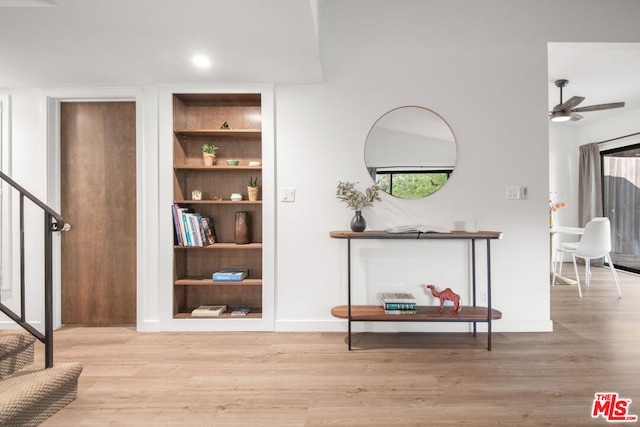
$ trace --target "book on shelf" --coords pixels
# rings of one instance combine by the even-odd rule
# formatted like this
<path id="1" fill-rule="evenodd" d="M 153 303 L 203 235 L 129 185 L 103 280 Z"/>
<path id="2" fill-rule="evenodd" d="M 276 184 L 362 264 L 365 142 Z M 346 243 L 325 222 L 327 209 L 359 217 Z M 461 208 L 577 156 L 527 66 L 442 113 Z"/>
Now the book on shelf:
<path id="1" fill-rule="evenodd" d="M 213 221 L 211 217 L 207 216 L 200 216 L 199 218 L 201 231 L 202 235 L 203 243 L 206 246 L 216 243 L 217 238 Z"/>
<path id="2" fill-rule="evenodd" d="M 413 295 L 409 293 L 391 293 L 381 293 L 380 297 L 385 314 L 400 315 L 416 314 L 417 312 L 416 301 Z"/>
<path id="3" fill-rule="evenodd" d="M 416 303 L 383 303 L 383 308 L 386 310 L 416 310 Z"/>
<path id="4" fill-rule="evenodd" d="M 451 233 L 451 230 L 445 228 L 433 226 L 425 225 L 404 225 L 385 230 L 389 233 L 397 234 L 408 233 Z"/>
<path id="5" fill-rule="evenodd" d="M 191 246 L 195 246 L 198 247 L 202 246 L 202 240 L 201 240 L 199 224 L 196 218 L 200 215 L 197 213 L 191 213 L 186 215 L 187 226 L 189 231 L 189 236 L 191 239 Z"/>
<path id="6" fill-rule="evenodd" d="M 213 244 L 216 240 L 216 234 L 213 219 L 209 216 L 196 213 L 189 205 L 185 204 L 175 203 L 173 206 L 173 211 L 175 235 L 175 243 L 180 246 L 201 247 Z"/>
<path id="7" fill-rule="evenodd" d="M 176 203 L 172 207 L 173 217 L 174 221 L 175 239 L 176 244 L 180 246 L 186 246 L 186 236 L 183 222 L 182 217 L 182 213 L 187 211 L 191 208 L 188 205 Z"/>
<path id="8" fill-rule="evenodd" d="M 393 310 L 389 310 L 385 309 L 385 314 L 394 315 L 408 315 L 415 314 L 417 313 L 417 309 L 413 309 Z"/>
<path id="9" fill-rule="evenodd" d="M 231 316 L 238 317 L 245 316 L 252 310 L 248 307 L 237 307 L 231 312 Z"/>
<path id="10" fill-rule="evenodd" d="M 416 304 L 416 300 L 414 296 L 410 293 L 400 293 L 384 292 L 380 294 L 380 298 L 383 304 L 393 303 L 400 304 Z"/>
<path id="11" fill-rule="evenodd" d="M 243 280 L 248 276 L 249 272 L 248 268 L 228 268 L 213 273 L 212 278 L 213 281 L 238 282 Z"/>
<path id="12" fill-rule="evenodd" d="M 202 305 L 192 311 L 191 315 L 194 317 L 218 317 L 227 310 L 227 305 Z"/>

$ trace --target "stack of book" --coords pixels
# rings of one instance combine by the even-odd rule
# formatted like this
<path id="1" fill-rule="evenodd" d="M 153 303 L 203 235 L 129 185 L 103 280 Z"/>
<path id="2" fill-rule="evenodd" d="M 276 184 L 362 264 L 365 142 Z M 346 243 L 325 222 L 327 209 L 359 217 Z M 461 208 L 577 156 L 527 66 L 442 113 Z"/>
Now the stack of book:
<path id="1" fill-rule="evenodd" d="M 188 205 L 182 204 L 173 204 L 173 212 L 175 236 L 175 241 L 178 246 L 207 246 L 216 242 L 216 234 L 214 224 L 211 217 L 197 213 Z"/>
<path id="2" fill-rule="evenodd" d="M 380 296 L 384 310 L 386 314 L 417 314 L 416 300 L 412 294 L 408 293 L 382 293 Z"/>

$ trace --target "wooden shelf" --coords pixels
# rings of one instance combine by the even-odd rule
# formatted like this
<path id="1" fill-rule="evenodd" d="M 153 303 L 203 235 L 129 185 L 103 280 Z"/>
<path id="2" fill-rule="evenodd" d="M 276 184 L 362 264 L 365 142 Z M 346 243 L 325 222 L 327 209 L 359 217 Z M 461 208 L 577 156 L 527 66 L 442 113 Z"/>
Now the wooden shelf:
<path id="1" fill-rule="evenodd" d="M 195 205 L 200 204 L 210 204 L 231 205 L 245 205 L 262 204 L 262 200 L 253 201 L 245 200 L 240 201 L 222 200 L 183 200 L 179 201 L 175 201 L 174 203 Z"/>
<path id="2" fill-rule="evenodd" d="M 175 129 L 174 132 L 177 136 L 216 136 L 239 137 L 260 137 L 262 133 L 260 129 Z"/>
<path id="3" fill-rule="evenodd" d="M 502 232 L 488 231 L 479 231 L 474 233 L 461 231 L 453 231 L 449 233 L 430 232 L 424 233 L 410 232 L 412 233 L 390 233 L 386 231 L 366 231 L 362 232 L 344 231 L 331 231 L 329 236 L 333 238 L 354 239 L 410 239 L 417 240 L 431 239 L 446 240 L 450 239 L 457 240 L 468 240 L 479 239 L 483 240 L 490 239 L 502 239 Z"/>
<path id="4" fill-rule="evenodd" d="M 245 165 L 231 166 L 224 164 L 219 164 L 211 166 L 199 165 L 178 165 L 174 166 L 174 170 L 179 171 L 186 171 L 221 172 L 227 172 L 243 170 L 250 170 L 261 171 L 263 166 L 253 166 Z"/>
<path id="5" fill-rule="evenodd" d="M 247 250 L 251 249 L 262 250 L 262 243 L 237 244 L 233 243 L 215 243 L 208 246 L 181 246 L 175 245 L 173 249 L 192 250 Z"/>
<path id="6" fill-rule="evenodd" d="M 444 322 L 484 322 L 488 321 L 488 307 L 461 306 L 457 313 L 452 313 L 451 307 L 444 307 L 443 312 L 439 312 L 439 306 L 417 306 L 417 314 L 412 314 L 400 315 L 386 314 L 381 306 L 365 305 L 351 305 L 351 317 L 352 321 L 401 321 Z M 348 305 L 342 305 L 331 308 L 331 313 L 334 317 L 348 319 Z M 491 309 L 492 320 L 502 319 L 502 314 L 499 310 Z"/>
<path id="7" fill-rule="evenodd" d="M 261 308 L 257 308 L 252 307 L 250 312 L 245 316 L 231 316 L 232 309 L 229 309 L 223 313 L 219 316 L 215 317 L 194 317 L 191 315 L 191 311 L 187 312 L 180 312 L 175 314 L 174 318 L 185 319 L 203 319 L 207 320 L 226 319 L 234 319 L 262 318 L 262 312 Z"/>
<path id="8" fill-rule="evenodd" d="M 210 277 L 204 277 L 198 278 L 195 277 L 191 278 L 187 278 L 177 279 L 175 282 L 175 286 L 242 286 L 258 286 L 262 285 L 262 279 L 255 279 L 247 278 L 243 280 L 238 282 L 230 281 L 224 282 L 218 281 L 214 282 Z"/>

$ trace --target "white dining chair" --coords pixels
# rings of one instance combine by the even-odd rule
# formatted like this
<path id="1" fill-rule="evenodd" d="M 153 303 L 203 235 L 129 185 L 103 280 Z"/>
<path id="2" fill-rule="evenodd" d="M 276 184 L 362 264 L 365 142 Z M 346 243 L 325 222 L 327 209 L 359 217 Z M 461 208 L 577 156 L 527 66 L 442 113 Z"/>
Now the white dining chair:
<path id="1" fill-rule="evenodd" d="M 554 261 L 553 276 L 553 280 L 552 284 L 555 285 L 556 275 L 561 274 L 562 261 L 565 253 L 571 254 L 580 298 L 582 298 L 582 292 L 577 267 L 576 258 L 581 258 L 585 260 L 585 278 L 586 286 L 589 286 L 590 279 L 591 275 L 590 262 L 593 259 L 605 258 L 611 271 L 620 297 L 622 296 L 619 284 L 619 279 L 610 256 L 611 244 L 611 228 L 609 219 L 605 217 L 599 217 L 591 220 L 586 226 L 579 242 L 575 243 L 566 243 L 556 249 L 556 255 Z"/>

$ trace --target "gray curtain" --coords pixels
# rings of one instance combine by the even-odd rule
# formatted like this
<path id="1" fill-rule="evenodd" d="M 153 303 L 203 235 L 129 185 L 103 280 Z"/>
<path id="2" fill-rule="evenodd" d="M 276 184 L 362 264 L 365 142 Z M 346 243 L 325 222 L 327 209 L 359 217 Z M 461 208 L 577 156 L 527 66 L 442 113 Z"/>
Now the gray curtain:
<path id="1" fill-rule="evenodd" d="M 599 148 L 597 143 L 591 143 L 579 147 L 579 177 L 578 184 L 579 188 L 578 209 L 579 223 L 582 228 L 593 218 L 603 216 L 601 165 Z"/>

